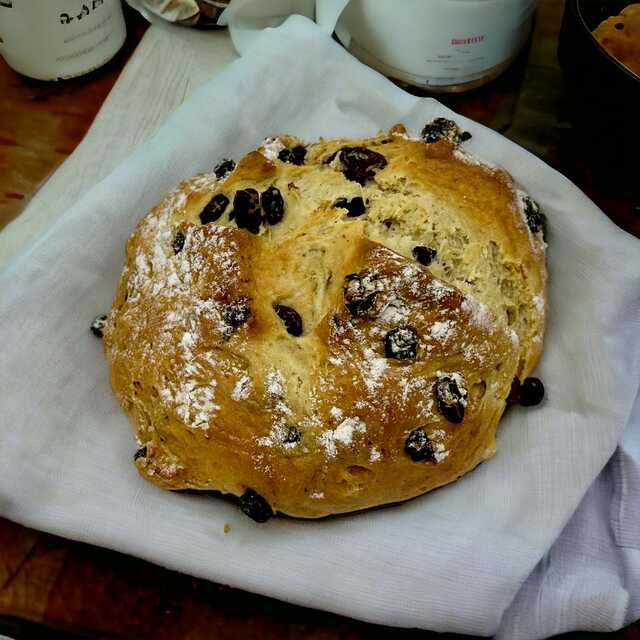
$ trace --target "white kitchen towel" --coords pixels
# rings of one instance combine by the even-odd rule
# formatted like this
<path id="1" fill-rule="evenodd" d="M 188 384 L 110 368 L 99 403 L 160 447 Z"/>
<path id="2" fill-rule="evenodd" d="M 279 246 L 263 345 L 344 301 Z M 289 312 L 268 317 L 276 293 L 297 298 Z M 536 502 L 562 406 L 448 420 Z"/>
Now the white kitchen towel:
<path id="1" fill-rule="evenodd" d="M 604 470 L 593 484 L 563 532 L 526 581 L 503 618 L 498 636 L 499 640 L 532 640 L 576 630 L 611 631 L 640 619 L 640 401 L 636 401 L 633 418 L 623 435 L 618 449 Z"/>
<path id="2" fill-rule="evenodd" d="M 434 100 L 412 97 L 354 59 L 306 18 L 293 16 L 279 28 L 265 30 L 248 53 L 193 96 L 144 147 L 84 197 L 40 239 L 0 275 L 0 386 L 2 397 L 0 425 L 0 514 L 26 525 L 133 554 L 174 569 L 286 600 L 378 623 L 482 635 L 497 634 L 504 614 L 526 579 L 556 540 L 616 447 L 617 438 L 629 420 L 640 379 L 640 243 L 614 225 L 567 179 L 495 132 L 456 115 Z M 240 157 L 266 136 L 286 131 L 304 137 L 371 135 L 400 121 L 415 135 L 427 120 L 440 115 L 453 117 L 474 136 L 467 149 L 505 167 L 541 204 L 549 218 L 550 313 L 545 352 L 539 370 L 549 392 L 543 406 L 533 409 L 513 408 L 501 423 L 496 457 L 456 483 L 402 505 L 314 522 L 276 518 L 261 526 L 245 518 L 232 504 L 206 496 L 165 492 L 140 478 L 130 460 L 136 446 L 129 426 L 110 391 L 101 345 L 86 329 L 92 318 L 109 307 L 122 264 L 124 242 L 136 221 L 180 179 L 212 168 L 221 157 Z M 510 637 L 541 637 L 548 632 L 541 624 L 528 629 L 528 608 L 519 614 L 517 599 L 504 622 L 511 620 Z M 599 596 L 603 603 L 621 603 L 631 579 L 621 566 L 616 592 Z M 599 628 L 603 620 L 577 614 L 565 626 Z M 629 513 L 619 508 L 619 540 L 634 536 L 624 526 Z M 611 482 L 612 493 L 630 491 L 618 476 Z M 606 622 L 620 625 L 621 613 Z"/>

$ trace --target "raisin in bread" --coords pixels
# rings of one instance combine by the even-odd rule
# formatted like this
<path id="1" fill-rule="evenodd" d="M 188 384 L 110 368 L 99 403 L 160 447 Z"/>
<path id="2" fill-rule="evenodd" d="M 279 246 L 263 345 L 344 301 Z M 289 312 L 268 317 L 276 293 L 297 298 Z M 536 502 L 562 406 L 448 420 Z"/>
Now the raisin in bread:
<path id="1" fill-rule="evenodd" d="M 544 215 L 503 170 L 478 162 L 457 147 L 463 137 L 453 123 L 440 119 L 425 127 L 422 139 L 410 139 L 401 125 L 370 139 L 321 141 L 307 145 L 289 136 L 270 139 L 235 165 L 228 160 L 211 173 L 186 180 L 140 221 L 127 243 L 125 267 L 103 332 L 112 386 L 138 437 L 135 462 L 141 474 L 163 488 L 215 490 L 240 497 L 241 508 L 258 521 L 276 512 L 314 518 L 408 499 L 453 481 L 495 453 L 495 433 L 515 377 L 529 376 L 541 354 L 545 316 Z"/>

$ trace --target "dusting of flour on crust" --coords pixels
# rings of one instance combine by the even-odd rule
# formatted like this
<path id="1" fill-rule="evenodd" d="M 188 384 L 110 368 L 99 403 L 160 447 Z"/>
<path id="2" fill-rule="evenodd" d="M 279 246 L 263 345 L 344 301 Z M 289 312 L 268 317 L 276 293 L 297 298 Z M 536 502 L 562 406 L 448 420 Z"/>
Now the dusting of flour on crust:
<path id="1" fill-rule="evenodd" d="M 252 383 L 251 378 L 247 375 L 243 375 L 235 384 L 233 390 L 231 394 L 231 398 L 236 401 L 244 400 L 244 399 L 248 398 L 252 390 Z"/>
<path id="2" fill-rule="evenodd" d="M 545 298 L 539 295 L 535 295 L 532 300 L 533 304 L 538 311 L 538 312 L 543 313 L 544 313 L 545 309 Z"/>
<path id="3" fill-rule="evenodd" d="M 485 159 L 482 159 L 475 155 L 465 150 L 458 148 L 456 148 L 453 153 L 455 158 L 467 164 L 482 167 L 494 171 L 495 171 L 501 168 L 499 166 Z"/>
<path id="4" fill-rule="evenodd" d="M 239 265 L 236 258 L 238 247 L 223 227 L 206 228 L 189 226 L 183 232 L 184 240 L 182 250 L 176 253 L 172 247 L 178 229 L 174 220 L 186 206 L 191 193 L 213 190 L 220 181 L 213 173 L 198 176 L 168 195 L 152 214 L 143 219 L 138 230 L 141 239 L 129 267 L 125 268 L 127 298 L 123 313 L 132 326 L 132 339 L 144 335 L 145 325 L 142 319 L 150 314 L 141 313 L 138 306 L 143 298 L 152 302 L 156 299 L 171 300 L 170 311 L 163 311 L 153 317 L 153 336 L 144 343 L 145 360 L 151 363 L 160 355 L 175 359 L 174 376 L 157 385 L 158 396 L 168 410 L 173 410 L 179 419 L 188 427 L 207 431 L 220 408 L 215 398 L 217 382 L 207 375 L 208 367 L 220 365 L 214 353 L 202 344 L 203 323 L 212 323 L 222 335 L 226 335 L 229 328 L 223 317 L 221 304 L 216 302 L 213 296 L 199 297 L 192 286 L 195 278 L 200 277 L 204 269 L 219 269 L 231 281 L 239 276 Z M 126 347 L 120 353 L 114 352 L 114 358 L 128 359 L 128 351 Z M 215 294 L 220 286 L 214 283 L 210 293 Z M 201 254 L 204 249 L 207 259 Z"/>
<path id="5" fill-rule="evenodd" d="M 446 438 L 446 432 L 441 429 L 435 429 L 428 433 L 428 436 L 431 442 L 434 450 L 434 455 L 436 462 L 440 462 L 449 456 L 449 451 L 446 447 L 444 441 Z"/>
<path id="6" fill-rule="evenodd" d="M 355 433 L 362 433 L 366 431 L 366 425 L 359 417 L 349 417 L 344 420 L 333 430 L 329 429 L 320 434 L 319 441 L 324 448 L 327 456 L 331 458 L 337 456 L 337 445 L 347 446 L 351 444 Z"/>
<path id="7" fill-rule="evenodd" d="M 272 161 L 277 159 L 279 154 L 286 147 L 278 137 L 271 137 L 265 139 L 260 147 L 260 151 L 264 157 Z"/>

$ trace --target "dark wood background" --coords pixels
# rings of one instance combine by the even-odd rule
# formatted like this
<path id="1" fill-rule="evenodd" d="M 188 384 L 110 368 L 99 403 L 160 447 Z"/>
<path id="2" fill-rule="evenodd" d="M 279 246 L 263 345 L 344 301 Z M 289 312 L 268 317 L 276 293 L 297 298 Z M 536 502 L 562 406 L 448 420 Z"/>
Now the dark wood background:
<path id="1" fill-rule="evenodd" d="M 73 638 L 162 639 L 300 638 L 306 640 L 384 638 L 454 638 L 416 630 L 397 631 L 291 605 L 172 572 L 125 555 L 65 540 L 0 519 L 0 631 L 16 638 Z M 599 176 L 578 134 L 571 127 L 563 98 L 562 76 L 555 57 L 563 6 L 559 0 L 541 0 L 532 42 L 519 59 L 501 78 L 471 93 L 437 97 L 453 109 L 502 132 L 564 173 L 588 194 L 616 223 L 640 237 L 640 215 L 637 205 L 620 185 Z M 127 11 L 128 37 L 125 47 L 110 64 L 86 77 L 57 84 L 42 83 L 17 76 L 0 59 L 0 229 L 19 213 L 41 183 L 79 143 L 127 60 L 144 33 L 147 24 L 133 11 Z M 640 627 L 636 625 L 605 637 L 640 640 Z"/>

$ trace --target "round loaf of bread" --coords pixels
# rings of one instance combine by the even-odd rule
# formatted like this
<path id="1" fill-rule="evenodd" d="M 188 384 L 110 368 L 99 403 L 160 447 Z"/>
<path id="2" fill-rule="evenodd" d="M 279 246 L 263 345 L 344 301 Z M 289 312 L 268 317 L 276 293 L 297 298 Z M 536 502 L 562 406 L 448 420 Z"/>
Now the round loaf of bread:
<path id="1" fill-rule="evenodd" d="M 425 127 L 422 139 L 410 139 L 401 125 L 371 139 L 335 139 L 306 144 L 289 136 L 271 138 L 236 164 L 225 160 L 213 173 L 186 180 L 140 221 L 127 243 L 125 267 L 103 333 L 112 386 L 139 440 L 134 462 L 142 475 L 163 488 L 214 490 L 239 497 L 243 510 L 258 521 L 274 513 L 313 518 L 405 500 L 451 482 L 495 453 L 495 430 L 504 411 L 514 377 L 525 378 L 532 372 L 542 350 L 545 313 L 544 215 L 503 170 L 478 161 L 458 148 L 462 136 L 453 122 L 438 119 Z"/>

